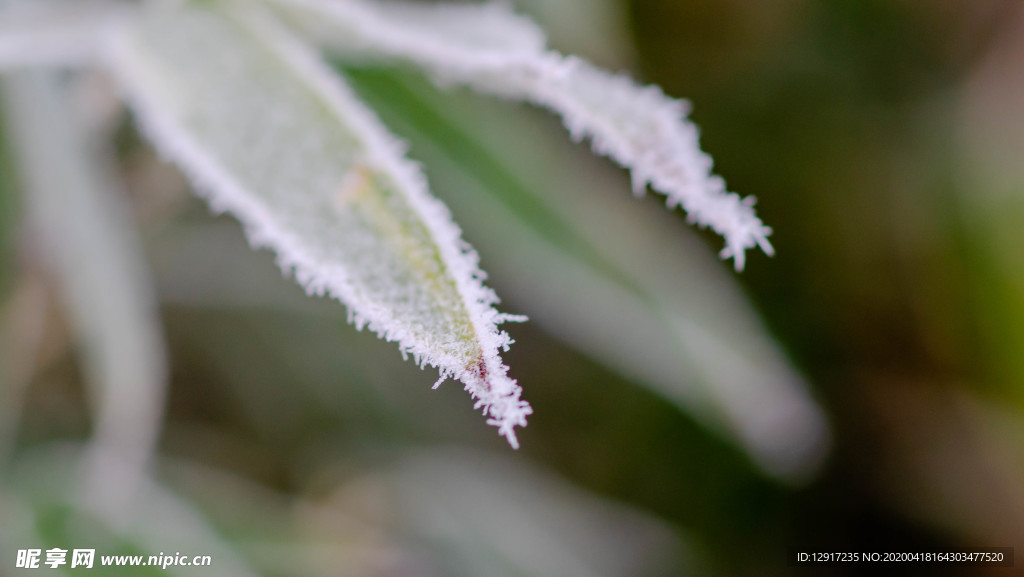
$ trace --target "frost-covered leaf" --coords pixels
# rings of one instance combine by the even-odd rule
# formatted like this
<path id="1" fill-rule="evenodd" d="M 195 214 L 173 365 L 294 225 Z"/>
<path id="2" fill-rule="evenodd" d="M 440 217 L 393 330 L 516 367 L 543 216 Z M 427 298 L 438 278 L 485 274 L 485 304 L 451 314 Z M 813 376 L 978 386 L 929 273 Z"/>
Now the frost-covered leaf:
<path id="1" fill-rule="evenodd" d="M 528 101 L 558 113 L 575 139 L 590 138 L 596 151 L 632 170 L 634 193 L 641 194 L 648 184 L 666 196 L 669 207 L 682 206 L 693 223 L 711 228 L 725 238 L 726 244 L 720 256 L 734 259 L 737 270 L 743 269 L 746 249 L 758 246 L 771 255 L 770 230 L 755 215 L 752 196 L 745 199 L 726 191 L 724 181 L 711 173 L 712 159 L 699 149 L 698 129 L 687 120 L 688 104 L 669 98 L 656 86 L 641 87 L 625 76 L 609 74 L 584 61 L 546 50 L 539 31 L 501 5 L 419 5 L 387 2 L 312 0 L 272 0 L 308 33 L 347 58 L 359 57 L 407 62 L 427 70 L 438 82 L 466 84 L 481 92 Z M 448 23 L 459 21 L 459 29 L 453 31 Z"/>
<path id="2" fill-rule="evenodd" d="M 124 3 L 111 0 L 0 0 L 0 70 L 38 66 L 72 66 L 91 62 L 101 55 L 105 36 L 134 13 L 133 7 Z"/>
<path id="3" fill-rule="evenodd" d="M 351 320 L 395 342 L 420 363 L 439 367 L 442 376 L 460 379 L 510 443 L 516 445 L 515 429 L 531 411 L 498 355 L 511 341 L 496 325 L 511 318 L 494 311 L 496 296 L 482 285 L 477 256 L 463 240 L 447 209 L 430 195 L 419 169 L 403 157 L 403 147 L 315 56 L 251 4 L 214 2 L 155 8 L 115 43 L 113 51 L 117 71 L 146 133 L 166 155 L 180 164 L 216 210 L 228 210 L 245 223 L 251 242 L 275 249 L 282 269 L 291 270 L 310 293 L 331 295 L 349 306 Z"/>
<path id="4" fill-rule="evenodd" d="M 792 481 L 807 477 L 819 464 L 831 441 L 827 421 L 800 377 L 765 330 L 734 281 L 672 215 L 619 194 L 619 178 L 564 141 L 542 118 L 467 94 L 440 94 L 426 84 L 388 70 L 348 69 L 350 79 L 395 130 L 411 140 L 416 154 L 429 166 L 440 193 L 492 263 L 490 273 L 516 307 L 530 314 L 536 323 L 595 360 L 668 399 L 726 438 L 734 439 L 767 473 Z"/>

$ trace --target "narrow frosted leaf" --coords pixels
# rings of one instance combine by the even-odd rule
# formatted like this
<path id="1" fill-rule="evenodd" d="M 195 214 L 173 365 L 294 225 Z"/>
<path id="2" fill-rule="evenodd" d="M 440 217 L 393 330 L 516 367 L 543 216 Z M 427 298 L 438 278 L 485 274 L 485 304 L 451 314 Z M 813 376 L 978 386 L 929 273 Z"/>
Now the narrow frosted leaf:
<path id="1" fill-rule="evenodd" d="M 422 174 L 403 155 L 403 146 L 386 132 L 379 122 L 317 58 L 261 12 L 210 3 L 155 9 L 114 44 L 116 68 L 147 134 L 164 153 L 184 167 L 215 209 L 230 211 L 245 224 L 251 241 L 276 250 L 281 267 L 292 272 L 310 293 L 331 295 L 347 305 L 357 327 L 367 326 L 421 363 L 439 367 L 442 376 L 461 380 L 496 427 L 515 446 L 514 426 L 523 426 L 530 409 L 498 355 L 511 341 L 496 325 L 510 318 L 495 311 L 496 296 L 482 285 L 477 256 L 463 240 L 447 209 L 429 194 Z"/>
<path id="2" fill-rule="evenodd" d="M 63 293 L 72 325 L 83 352 L 82 363 L 96 406 L 95 440 L 88 498 L 105 514 L 122 514 L 126 499 L 132 495 L 135 481 L 143 474 L 156 442 L 163 411 L 166 368 L 164 344 L 155 301 L 139 240 L 124 202 L 116 196 L 117 188 L 101 150 L 76 113 L 71 90 L 75 85 L 51 70 L 14 73 L 3 82 L 3 95 L 10 112 L 10 125 L 29 215 Z"/>
<path id="3" fill-rule="evenodd" d="M 543 118 L 468 94 L 440 94 L 424 83 L 385 70 L 351 70 L 349 76 L 396 131 L 411 139 L 415 151 L 430 167 L 439 191 L 491 261 L 490 271 L 511 300 L 545 329 L 586 355 L 671 401 L 715 431 L 741 446 L 764 470 L 783 479 L 800 480 L 813 472 L 830 446 L 829 424 L 800 377 L 764 328 L 730 275 L 720 268 L 698 240 L 670 214 L 620 195 L 617 175 L 565 141 Z"/>
<path id="4" fill-rule="evenodd" d="M 641 195 L 648 185 L 666 195 L 669 207 L 682 206 L 693 223 L 711 228 L 726 239 L 721 257 L 734 259 L 737 270 L 743 269 L 746 249 L 759 246 L 770 255 L 773 249 L 767 239 L 771 231 L 755 216 L 752 197 L 744 199 L 725 190 L 724 181 L 711 173 L 712 159 L 699 148 L 698 130 L 687 118 L 688 104 L 669 98 L 656 86 L 641 87 L 625 76 L 609 74 L 582 60 L 546 50 L 533 29 L 501 5 L 469 6 L 432 5 L 439 13 L 433 17 L 423 16 L 432 8 L 403 3 L 317 0 L 272 0 L 288 12 L 301 27 L 345 58 L 359 57 L 407 62 L 424 69 L 441 83 L 462 83 L 482 92 L 530 102 L 557 112 L 575 139 L 590 138 L 595 151 L 632 170 L 634 192 Z M 478 34 L 457 34 L 438 24 L 455 11 L 468 29 L 486 31 L 485 39 L 469 46 Z M 519 43 L 490 42 L 487 38 L 519 37 Z"/>
<path id="5" fill-rule="evenodd" d="M 107 0 L 0 0 L 0 70 L 38 66 L 75 66 L 89 63 L 101 55 L 104 39 L 115 27 L 121 24 L 135 12 L 126 3 Z"/>

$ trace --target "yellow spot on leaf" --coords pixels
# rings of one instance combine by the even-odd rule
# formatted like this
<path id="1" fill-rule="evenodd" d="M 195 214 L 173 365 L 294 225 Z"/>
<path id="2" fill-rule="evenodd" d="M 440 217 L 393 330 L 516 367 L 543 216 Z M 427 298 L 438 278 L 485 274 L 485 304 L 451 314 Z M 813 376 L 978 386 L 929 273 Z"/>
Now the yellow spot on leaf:
<path id="1" fill-rule="evenodd" d="M 350 204 L 363 199 L 370 194 L 372 187 L 372 174 L 369 168 L 361 164 L 356 164 L 336 190 L 334 194 L 334 200 L 337 208 L 342 209 L 347 209 Z"/>

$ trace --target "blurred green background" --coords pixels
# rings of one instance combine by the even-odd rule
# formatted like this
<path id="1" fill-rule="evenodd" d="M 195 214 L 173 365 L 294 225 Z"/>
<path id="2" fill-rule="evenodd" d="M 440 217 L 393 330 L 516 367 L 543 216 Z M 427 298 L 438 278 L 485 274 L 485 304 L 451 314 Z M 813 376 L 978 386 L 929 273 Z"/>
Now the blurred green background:
<path id="1" fill-rule="evenodd" d="M 413 576 L 854 575 L 861 567 L 792 568 L 785 561 L 789 548 L 905 550 L 961 546 L 1013 546 L 1024 543 L 1024 169 L 1024 4 L 1013 0 L 562 0 L 517 2 L 550 32 L 552 44 L 691 100 L 706 150 L 731 189 L 759 197 L 758 215 L 774 229 L 775 258 L 754 254 L 741 275 L 713 258 L 721 240 L 665 210 L 659 196 L 631 199 L 627 174 L 569 140 L 556 119 L 541 111 L 433 86 L 412 70 L 341 67 L 359 93 L 403 139 L 477 250 L 506 311 L 528 315 L 532 322 L 507 328 L 517 342 L 505 358 L 536 411 L 515 453 L 483 421 L 456 382 L 431 391 L 435 376 L 401 360 L 393 345 L 348 327 L 343 306 L 307 296 L 277 270 L 270 253 L 248 249 L 241 228 L 231 217 L 211 215 L 174 169 L 161 165 L 125 116 L 116 133 L 119 163 L 155 287 L 170 361 L 167 405 L 148 503 L 133 523 L 119 526 L 75 506 L 75 456 L 92 431 L 82 368 L 57 285 L 25 225 L 8 143 L 0 165 L 0 228 L 4 406 L 0 411 L 0 546 L 78 547 L 81 541 L 109 551 L 212 553 L 214 569 L 178 569 L 179 574 Z M 775 421 L 749 425 L 775 404 L 774 418 L 795 406 L 794 429 Z M 929 575 L 982 575 L 981 569 L 931 567 Z M 5 557 L 0 575 L 15 571 Z"/>

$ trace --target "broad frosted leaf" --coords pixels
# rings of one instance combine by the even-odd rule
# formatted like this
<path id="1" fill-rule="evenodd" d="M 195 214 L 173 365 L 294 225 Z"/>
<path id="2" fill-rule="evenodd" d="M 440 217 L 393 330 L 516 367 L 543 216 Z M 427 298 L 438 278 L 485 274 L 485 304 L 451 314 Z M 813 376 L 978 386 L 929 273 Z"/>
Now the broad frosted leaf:
<path id="1" fill-rule="evenodd" d="M 9 121 L 29 215 L 60 286 L 83 357 L 82 363 L 93 397 L 96 416 L 89 494 L 103 514 L 121 515 L 137 479 L 143 474 L 155 445 L 163 412 L 166 372 L 164 344 L 154 296 L 139 239 L 124 201 L 116 196 L 117 188 L 104 154 L 75 108 L 72 82 L 62 82 L 58 72 L 34 71 L 12 74 L 3 82 L 3 97 L 10 113 Z"/>
<path id="2" fill-rule="evenodd" d="M 464 243 L 446 208 L 430 195 L 419 169 L 403 157 L 403 147 L 318 59 L 262 13 L 237 4 L 204 3 L 151 10 L 139 25 L 120 37 L 113 50 L 117 70 L 147 134 L 165 154 L 183 166 L 215 209 L 231 211 L 246 225 L 251 242 L 275 249 L 283 269 L 291 270 L 310 293 L 331 295 L 346 304 L 357 327 L 368 326 L 382 337 L 395 342 L 420 363 L 439 367 L 442 376 L 459 378 L 510 443 L 516 447 L 515 426 L 522 426 L 531 410 L 498 354 L 512 342 L 496 325 L 511 318 L 494 311 L 496 296 L 482 285 L 475 252 Z"/>
<path id="3" fill-rule="evenodd" d="M 490 272 L 512 302 L 545 329 L 597 361 L 672 401 L 715 431 L 741 445 L 760 467 L 776 477 L 799 481 L 815 470 L 831 442 L 828 424 L 803 381 L 768 334 L 733 279 L 673 215 L 618 194 L 616 175 L 561 139 L 548 123 L 527 112 L 464 94 L 440 94 L 424 83 L 386 70 L 351 70 L 348 75 L 396 131 L 411 139 L 417 155 L 423 158 L 442 194 L 491 260 Z"/>
<path id="4" fill-rule="evenodd" d="M 720 256 L 734 259 L 737 270 L 743 269 L 746 249 L 758 246 L 771 255 L 773 250 L 767 238 L 771 231 L 755 215 L 752 196 L 744 199 L 725 190 L 724 181 L 711 173 L 712 159 L 699 148 L 698 130 L 687 118 L 688 104 L 669 98 L 656 86 L 641 87 L 625 76 L 609 74 L 582 60 L 546 50 L 530 25 L 498 5 L 472 6 L 434 5 L 430 8 L 405 3 L 316 0 L 272 0 L 315 38 L 338 51 L 342 57 L 359 57 L 407 62 L 427 70 L 438 82 L 467 84 L 477 91 L 530 102 L 558 113 L 575 139 L 590 138 L 595 151 L 632 170 L 634 192 L 641 195 L 648 185 L 666 195 L 669 207 L 682 206 L 693 223 L 711 228 L 725 238 L 726 244 Z M 454 33 L 441 24 L 451 13 L 458 13 L 465 28 L 487 34 Z M 490 38 L 517 38 L 518 42 L 491 42 Z M 439 11 L 434 17 L 425 16 L 431 9 Z"/>
<path id="5" fill-rule="evenodd" d="M 0 0 L 0 70 L 38 66 L 75 66 L 89 63 L 101 55 L 104 39 L 117 26 L 123 23 L 135 13 L 132 7 L 122 2 L 107 0 Z"/>

